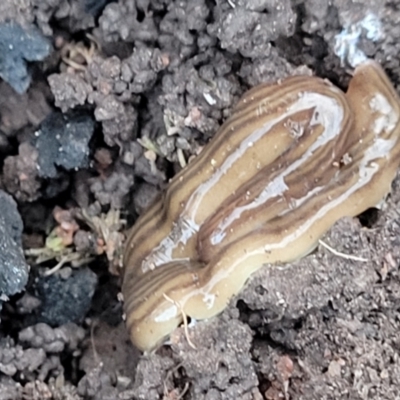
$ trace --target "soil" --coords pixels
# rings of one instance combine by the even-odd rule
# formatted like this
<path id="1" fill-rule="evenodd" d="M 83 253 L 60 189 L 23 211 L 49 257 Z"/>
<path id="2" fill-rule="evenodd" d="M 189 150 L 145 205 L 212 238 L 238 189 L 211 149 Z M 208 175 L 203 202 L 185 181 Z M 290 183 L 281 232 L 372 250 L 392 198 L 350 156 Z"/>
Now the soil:
<path id="1" fill-rule="evenodd" d="M 131 345 L 125 329 L 120 298 L 119 256 L 125 232 L 167 184 L 169 179 L 200 151 L 230 113 L 242 93 L 258 83 L 274 81 L 297 73 L 316 74 L 346 89 L 353 67 L 363 58 L 373 58 L 382 64 L 398 91 L 400 83 L 400 1 L 301 0 L 1 0 L 0 5 L 0 270 L 1 317 L 0 334 L 0 400 L 29 399 L 157 400 L 298 399 L 398 399 L 400 383 L 399 331 L 400 285 L 400 174 L 393 183 L 391 193 L 379 206 L 354 219 L 342 219 L 325 235 L 317 251 L 289 265 L 267 266 L 254 275 L 219 317 L 190 324 L 190 344 L 182 327 L 174 331 L 169 341 L 155 352 L 143 355 Z"/>

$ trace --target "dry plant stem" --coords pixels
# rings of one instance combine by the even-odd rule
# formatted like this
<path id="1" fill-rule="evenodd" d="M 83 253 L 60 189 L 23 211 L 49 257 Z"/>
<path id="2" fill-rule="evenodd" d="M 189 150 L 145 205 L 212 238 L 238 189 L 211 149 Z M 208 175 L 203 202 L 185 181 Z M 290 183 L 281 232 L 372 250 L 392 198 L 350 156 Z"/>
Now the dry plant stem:
<path id="1" fill-rule="evenodd" d="M 100 365 L 101 365 L 102 362 L 101 361 L 96 348 L 96 345 L 94 337 L 94 330 L 97 324 L 95 321 L 93 321 L 90 328 L 90 341 L 93 351 L 94 358 L 97 364 Z"/>
<path id="2" fill-rule="evenodd" d="M 349 260 L 351 260 L 363 262 L 368 262 L 368 259 L 352 255 L 349 255 L 338 251 L 333 248 L 323 241 L 321 240 L 319 240 L 319 244 L 325 248 L 333 254 L 339 257 Z"/>
<path id="3" fill-rule="evenodd" d="M 180 304 L 173 300 L 168 296 L 164 293 L 163 295 L 165 299 L 175 305 L 180 311 L 181 312 L 184 326 L 185 336 L 189 345 L 194 349 L 196 349 L 196 347 L 192 342 L 189 335 L 188 326 L 187 317 L 183 309 Z"/>
<path id="4" fill-rule="evenodd" d="M 173 369 L 168 371 L 167 375 L 164 381 L 164 389 L 163 400 L 167 400 L 171 398 L 170 395 L 171 392 L 169 392 L 167 387 L 166 382 L 181 366 L 182 368 L 182 363 L 179 363 L 178 365 L 173 368 Z M 184 388 L 178 397 L 175 397 L 173 398 L 178 400 L 181 399 L 185 395 L 189 388 L 189 384 L 190 383 L 186 382 Z"/>
<path id="5" fill-rule="evenodd" d="M 61 259 L 54 267 L 50 269 L 45 271 L 43 275 L 45 276 L 49 276 L 61 269 L 61 267 L 67 263 L 72 263 L 76 261 L 77 261 L 79 265 L 81 265 L 86 262 L 90 262 L 93 258 L 85 258 L 82 254 L 78 253 L 72 253 L 61 257 Z"/>

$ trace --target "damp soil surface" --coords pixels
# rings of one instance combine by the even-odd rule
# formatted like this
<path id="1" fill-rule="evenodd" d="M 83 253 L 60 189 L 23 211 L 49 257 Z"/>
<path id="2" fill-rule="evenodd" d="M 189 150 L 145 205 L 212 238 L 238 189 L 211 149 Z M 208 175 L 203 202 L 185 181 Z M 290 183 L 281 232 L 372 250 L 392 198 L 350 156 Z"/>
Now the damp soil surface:
<path id="1" fill-rule="evenodd" d="M 400 1 L 294 0 L 1 0 L 0 5 L 0 215 L 0 400 L 29 399 L 163 400 L 284 399 L 397 399 L 400 385 L 400 270 L 400 176 L 394 180 L 391 192 L 380 205 L 357 218 L 339 220 L 323 238 L 320 246 L 311 254 L 293 264 L 261 268 L 219 317 L 191 324 L 189 342 L 182 327 L 174 331 L 168 343 L 151 354 L 143 355 L 131 345 L 124 326 L 121 302 L 119 257 L 126 231 L 166 185 L 168 180 L 196 156 L 230 114 L 239 97 L 250 87 L 300 73 L 320 75 L 345 90 L 355 63 L 370 57 L 382 64 L 397 91 L 400 83 Z"/>

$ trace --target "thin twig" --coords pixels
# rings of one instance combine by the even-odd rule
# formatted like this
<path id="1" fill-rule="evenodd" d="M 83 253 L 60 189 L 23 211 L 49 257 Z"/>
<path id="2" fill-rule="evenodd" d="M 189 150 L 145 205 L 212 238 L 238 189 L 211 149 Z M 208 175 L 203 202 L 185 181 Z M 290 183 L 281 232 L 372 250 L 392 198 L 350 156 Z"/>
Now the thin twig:
<path id="1" fill-rule="evenodd" d="M 186 382 L 184 387 L 182 391 L 179 395 L 177 399 L 178 400 L 182 399 L 188 390 L 189 388 L 189 382 Z"/>
<path id="2" fill-rule="evenodd" d="M 78 265 L 83 265 L 83 263 L 88 262 L 92 259 L 90 258 L 84 258 L 84 257 L 81 253 L 75 252 L 73 253 L 69 253 L 61 256 L 59 261 L 55 266 L 50 269 L 46 270 L 43 274 L 44 276 L 48 276 L 52 275 L 59 270 L 60 270 L 63 265 L 67 263 L 71 263 L 72 266 L 78 266 L 73 264 L 74 261 L 78 261 Z"/>
<path id="3" fill-rule="evenodd" d="M 93 356 L 97 364 L 100 365 L 101 363 L 101 361 L 99 355 L 97 351 L 95 342 L 94 337 L 94 330 L 98 324 L 97 321 L 93 321 L 92 319 L 92 323 L 90 329 L 90 341 L 93 351 Z"/>
<path id="4" fill-rule="evenodd" d="M 172 299 L 164 293 L 163 294 L 164 298 L 168 301 L 175 305 L 180 311 L 182 315 L 184 327 L 185 335 L 189 345 L 194 349 L 196 349 L 196 347 L 192 342 L 190 339 L 189 335 L 188 326 L 187 316 L 183 309 L 183 307 L 176 301 Z"/>
<path id="5" fill-rule="evenodd" d="M 69 261 L 66 257 L 62 257 L 60 261 L 52 268 L 48 270 L 47 270 L 42 274 L 47 277 L 48 276 L 52 275 L 60 269 L 61 269 L 62 266 Z"/>
<path id="6" fill-rule="evenodd" d="M 356 256 L 346 254 L 338 251 L 333 248 L 326 243 L 321 240 L 319 240 L 319 244 L 326 248 L 329 251 L 333 254 L 339 257 L 341 257 L 345 259 L 363 262 L 365 262 L 369 261 L 368 259 Z"/>

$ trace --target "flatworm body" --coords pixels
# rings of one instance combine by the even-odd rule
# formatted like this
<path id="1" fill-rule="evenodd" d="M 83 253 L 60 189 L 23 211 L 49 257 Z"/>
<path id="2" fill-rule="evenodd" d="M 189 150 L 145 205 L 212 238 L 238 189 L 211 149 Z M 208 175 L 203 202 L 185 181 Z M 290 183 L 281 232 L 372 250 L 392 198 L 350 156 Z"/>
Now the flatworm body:
<path id="1" fill-rule="evenodd" d="M 345 216 L 354 216 L 375 205 L 388 193 L 400 161 L 400 100 L 384 72 L 378 64 L 369 60 L 356 69 L 346 94 L 327 81 L 316 77 L 294 76 L 277 83 L 257 86 L 244 95 L 229 118 L 195 160 L 172 180 L 162 197 L 139 218 L 129 235 L 124 255 L 124 277 L 122 290 L 128 327 L 133 343 L 142 350 L 152 350 L 182 322 L 182 312 L 196 319 L 209 318 L 221 312 L 233 296 L 239 292 L 251 274 L 265 264 L 289 262 L 307 254 L 315 248 L 320 237 L 339 219 Z"/>

